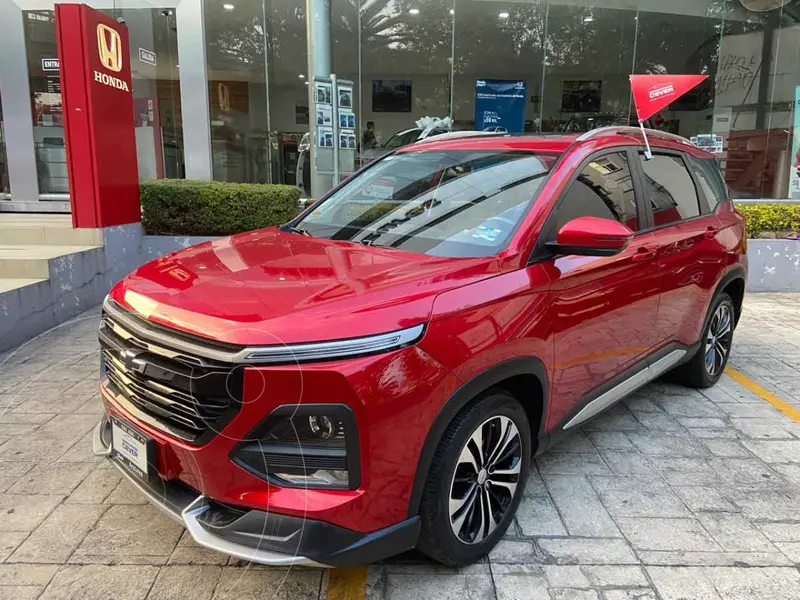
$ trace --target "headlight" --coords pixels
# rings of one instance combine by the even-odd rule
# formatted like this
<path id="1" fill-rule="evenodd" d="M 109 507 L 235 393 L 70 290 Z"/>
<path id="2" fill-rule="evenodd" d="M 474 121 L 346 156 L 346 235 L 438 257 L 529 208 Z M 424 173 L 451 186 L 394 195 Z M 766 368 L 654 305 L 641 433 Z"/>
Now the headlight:
<path id="1" fill-rule="evenodd" d="M 357 432 L 354 415 L 348 406 L 337 404 L 311 404 L 307 405 L 284 405 L 274 411 L 242 442 L 236 446 L 232 454 L 233 461 L 252 473 L 285 487 L 299 487 L 345 489 L 356 489 L 360 483 L 360 464 Z"/>

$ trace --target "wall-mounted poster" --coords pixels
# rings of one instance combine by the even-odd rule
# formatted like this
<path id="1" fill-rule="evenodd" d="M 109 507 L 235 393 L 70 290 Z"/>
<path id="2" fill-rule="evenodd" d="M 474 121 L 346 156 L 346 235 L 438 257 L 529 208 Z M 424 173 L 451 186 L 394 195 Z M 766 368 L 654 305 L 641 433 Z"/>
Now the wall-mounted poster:
<path id="1" fill-rule="evenodd" d="M 412 91 L 411 80 L 372 80 L 372 108 L 373 112 L 411 112 L 412 106 Z"/>
<path id="2" fill-rule="evenodd" d="M 330 82 L 320 82 L 318 80 L 315 84 L 315 95 L 316 103 L 321 104 L 332 105 L 332 87 Z"/>
<path id="3" fill-rule="evenodd" d="M 599 112 L 601 107 L 602 87 L 602 80 L 565 80 L 562 84 L 562 113 L 595 113 Z"/>
<path id="4" fill-rule="evenodd" d="M 354 113 L 350 112 L 340 112 L 338 116 L 339 116 L 339 127 L 342 129 L 355 129 L 355 117 Z"/>
<path id="5" fill-rule="evenodd" d="M 318 129 L 318 147 L 333 147 L 333 132 L 332 127 L 328 126 L 319 126 Z"/>
<path id="6" fill-rule="evenodd" d="M 524 132 L 525 113 L 527 97 L 525 81 L 516 81 L 485 79 L 480 79 L 476 81 L 475 94 L 475 128 L 480 131 L 506 131 L 512 133 L 520 133 Z"/>
<path id="7" fill-rule="evenodd" d="M 353 106 L 353 91 L 351 87 L 342 85 L 338 87 L 339 104 L 339 108 L 344 109 L 348 109 L 352 110 Z"/>
<path id="8" fill-rule="evenodd" d="M 332 106 L 320 105 L 318 103 L 317 108 L 316 125 L 325 125 L 329 126 L 332 125 Z"/>

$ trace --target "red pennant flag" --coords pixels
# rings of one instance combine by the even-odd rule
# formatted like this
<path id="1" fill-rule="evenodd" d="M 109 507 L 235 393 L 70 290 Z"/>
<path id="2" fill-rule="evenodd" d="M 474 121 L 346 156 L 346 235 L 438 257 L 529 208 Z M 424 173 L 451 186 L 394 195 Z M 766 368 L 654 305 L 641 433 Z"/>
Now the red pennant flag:
<path id="1" fill-rule="evenodd" d="M 705 80 L 708 75 L 631 75 L 630 79 L 639 121 L 644 121 Z"/>

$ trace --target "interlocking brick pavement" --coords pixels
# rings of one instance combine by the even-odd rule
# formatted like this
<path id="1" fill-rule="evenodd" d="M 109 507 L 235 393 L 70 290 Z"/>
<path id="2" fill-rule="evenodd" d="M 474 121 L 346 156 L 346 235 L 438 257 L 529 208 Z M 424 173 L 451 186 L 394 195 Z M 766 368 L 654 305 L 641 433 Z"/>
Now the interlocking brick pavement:
<path id="1" fill-rule="evenodd" d="M 594 600 L 760 600 L 800 598 L 800 426 L 727 376 L 713 389 L 700 392 L 657 381 L 602 415 L 535 462 L 518 516 L 504 539 L 485 562 L 461 569 L 444 568 L 412 552 L 367 569 L 366 597 L 391 600 L 410 598 Z M 103 411 L 97 392 L 98 349 L 96 337 L 97 309 L 0 358 L 0 598 L 152 598 L 238 598 L 326 598 L 328 572 L 314 569 L 276 569 L 250 565 L 196 546 L 183 530 L 145 503 L 112 468 L 91 454 L 91 431 Z M 765 294 L 747 296 L 744 317 L 737 331 L 731 365 L 795 407 L 800 405 L 800 296 Z"/>

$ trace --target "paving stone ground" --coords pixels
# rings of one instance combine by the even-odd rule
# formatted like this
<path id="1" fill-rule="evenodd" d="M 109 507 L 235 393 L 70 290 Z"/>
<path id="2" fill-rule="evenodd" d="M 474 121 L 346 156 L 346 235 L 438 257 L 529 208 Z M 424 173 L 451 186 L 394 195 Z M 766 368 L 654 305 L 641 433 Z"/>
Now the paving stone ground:
<path id="1" fill-rule="evenodd" d="M 800 426 L 725 375 L 717 387 L 701 393 L 658 381 L 592 422 L 536 461 L 516 522 L 486 562 L 461 569 L 443 568 L 412 552 L 367 569 L 367 590 L 369 600 L 434 599 L 663 600 L 771 600 L 800 598 Z M 314 569 L 276 569 L 250 565 L 195 546 L 183 530 L 150 507 L 109 467 L 91 454 L 91 431 L 103 411 L 97 393 L 96 309 L 0 359 L 0 598 L 96 599 L 326 598 L 328 572 Z M 748 295 L 743 320 L 737 332 L 731 365 L 796 407 L 800 407 L 800 295 Z"/>

